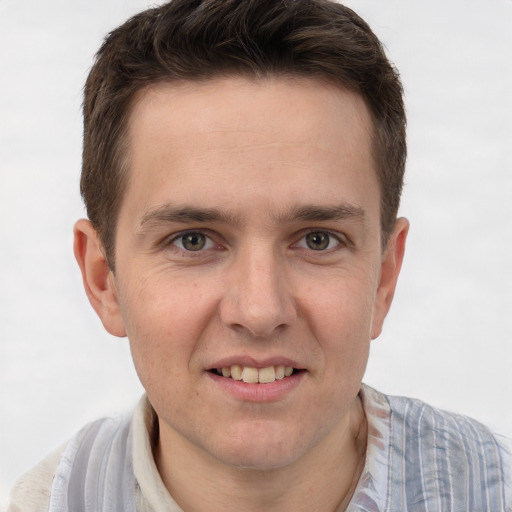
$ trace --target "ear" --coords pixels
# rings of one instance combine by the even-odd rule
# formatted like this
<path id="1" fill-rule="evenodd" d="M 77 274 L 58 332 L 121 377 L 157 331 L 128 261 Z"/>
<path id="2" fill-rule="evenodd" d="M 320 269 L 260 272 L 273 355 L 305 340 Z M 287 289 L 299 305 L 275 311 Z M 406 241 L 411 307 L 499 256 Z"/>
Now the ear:
<path id="1" fill-rule="evenodd" d="M 107 331 L 114 336 L 125 337 L 126 333 L 118 299 L 114 276 L 110 269 L 105 256 L 103 248 L 96 231 L 89 220 L 81 219 L 74 225 L 74 253 L 82 274 L 85 291 L 92 306 L 98 315 Z"/>
<path id="2" fill-rule="evenodd" d="M 410 223 L 404 218 L 399 218 L 396 222 L 395 227 L 389 238 L 387 246 L 384 252 L 381 264 L 379 283 L 376 296 L 373 319 L 372 323 L 371 338 L 375 340 L 381 333 L 384 320 L 390 308 L 393 298 L 405 251 L 405 245 Z"/>

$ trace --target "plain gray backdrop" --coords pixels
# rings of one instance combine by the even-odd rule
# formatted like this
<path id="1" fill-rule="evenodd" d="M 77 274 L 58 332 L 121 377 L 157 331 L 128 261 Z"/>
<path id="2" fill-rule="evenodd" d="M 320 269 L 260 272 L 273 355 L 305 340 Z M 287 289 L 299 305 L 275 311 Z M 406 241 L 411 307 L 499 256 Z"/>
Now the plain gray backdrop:
<path id="1" fill-rule="evenodd" d="M 347 3 L 362 15 L 383 41 L 403 77 L 409 121 L 409 158 L 401 213 L 412 221 L 409 242 L 395 301 L 381 337 L 374 342 L 365 382 L 385 392 L 417 397 L 444 408 L 473 416 L 502 433 L 512 436 L 512 0 L 436 0 L 352 0 Z M 72 253 L 72 225 L 84 213 L 78 190 L 81 155 L 81 89 L 95 52 L 106 32 L 153 2 L 133 0 L 0 0 L 0 477 L 0 503 L 4 503 L 14 479 L 63 442 L 87 421 L 134 406 L 142 390 L 131 363 L 127 341 L 107 336 L 87 301 Z"/>

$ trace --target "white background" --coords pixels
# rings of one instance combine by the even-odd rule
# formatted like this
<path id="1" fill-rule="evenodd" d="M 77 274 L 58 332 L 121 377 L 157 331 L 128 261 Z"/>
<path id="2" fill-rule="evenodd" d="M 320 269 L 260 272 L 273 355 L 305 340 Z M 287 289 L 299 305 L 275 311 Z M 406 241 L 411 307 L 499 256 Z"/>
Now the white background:
<path id="1" fill-rule="evenodd" d="M 512 435 L 512 0 L 437 0 L 353 0 L 347 3 L 367 19 L 386 46 L 403 77 L 409 118 L 409 160 L 402 212 L 412 223 L 406 258 L 394 305 L 381 338 L 374 343 L 366 381 L 384 392 L 418 397 L 438 406 L 473 416 L 503 433 Z M 88 420 L 132 406 L 142 392 L 131 363 L 127 342 L 107 336 L 87 302 L 71 251 L 73 221 L 84 215 L 78 191 L 81 151 L 81 87 L 104 33 L 151 3 L 146 0 L 0 0 L 0 494 L 2 503 L 15 478 L 64 441 Z"/>

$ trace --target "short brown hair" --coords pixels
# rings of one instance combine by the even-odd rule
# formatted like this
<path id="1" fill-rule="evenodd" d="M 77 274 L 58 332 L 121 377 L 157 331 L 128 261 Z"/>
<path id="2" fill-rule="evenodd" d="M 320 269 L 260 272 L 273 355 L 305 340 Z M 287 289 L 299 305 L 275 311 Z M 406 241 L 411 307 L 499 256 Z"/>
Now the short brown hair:
<path id="1" fill-rule="evenodd" d="M 374 156 L 381 193 L 381 229 L 384 246 L 394 225 L 400 200 L 406 156 L 405 126 L 406 122 L 401 83 L 397 72 L 385 55 L 382 45 L 366 23 L 349 8 L 328 0 L 174 0 L 161 6 L 147 10 L 133 17 L 109 34 L 97 54 L 85 86 L 83 111 L 84 115 L 84 136 L 81 190 L 89 218 L 103 243 L 110 266 L 114 268 L 116 223 L 125 185 L 129 161 L 126 132 L 134 93 L 149 85 L 160 82 L 205 80 L 222 76 L 296 76 L 324 79 L 358 92 L 366 102 L 374 120 Z"/>

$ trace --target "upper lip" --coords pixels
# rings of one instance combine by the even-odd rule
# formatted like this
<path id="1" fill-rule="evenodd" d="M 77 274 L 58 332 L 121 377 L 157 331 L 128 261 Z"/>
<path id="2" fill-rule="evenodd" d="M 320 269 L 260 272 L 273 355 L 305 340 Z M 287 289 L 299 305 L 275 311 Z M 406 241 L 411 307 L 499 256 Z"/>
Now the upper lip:
<path id="1" fill-rule="evenodd" d="M 225 357 L 213 363 L 208 369 L 215 369 L 229 367 L 235 365 L 239 365 L 245 367 L 251 367 L 260 369 L 268 367 L 281 365 L 298 369 L 303 369 L 303 367 L 297 362 L 292 359 L 286 357 L 278 356 L 262 358 L 256 358 L 246 355 L 242 355 L 238 356 L 231 356 Z"/>

